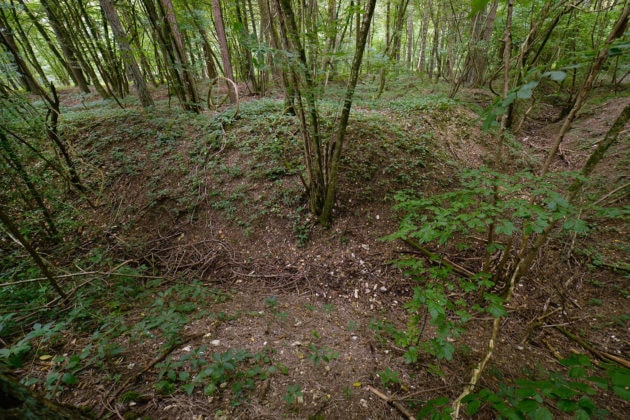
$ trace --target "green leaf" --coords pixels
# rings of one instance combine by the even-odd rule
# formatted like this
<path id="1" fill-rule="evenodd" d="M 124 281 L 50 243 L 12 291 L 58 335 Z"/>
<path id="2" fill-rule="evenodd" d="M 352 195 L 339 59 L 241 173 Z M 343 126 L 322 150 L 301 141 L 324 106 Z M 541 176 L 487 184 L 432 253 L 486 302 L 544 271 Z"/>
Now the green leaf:
<path id="1" fill-rule="evenodd" d="M 215 384 L 211 382 L 204 388 L 204 393 L 206 396 L 210 396 L 216 392 L 217 390 L 217 388 Z"/>
<path id="2" fill-rule="evenodd" d="M 630 401 L 630 389 L 628 386 L 622 387 L 624 386 L 613 386 L 613 390 L 616 395 L 620 397 L 626 401 Z"/>
<path id="3" fill-rule="evenodd" d="M 69 373 L 64 373 L 62 377 L 62 382 L 68 385 L 75 385 L 78 381 L 76 377 L 73 374 Z"/>
<path id="4" fill-rule="evenodd" d="M 587 379 L 598 387 L 602 389 L 608 389 L 608 382 L 607 378 L 603 377 L 590 376 Z"/>
<path id="5" fill-rule="evenodd" d="M 586 375 L 586 371 L 583 367 L 579 366 L 575 366 L 570 368 L 568 372 L 568 376 L 571 378 L 584 378 Z"/>
<path id="6" fill-rule="evenodd" d="M 561 399 L 557 401 L 557 406 L 561 411 L 565 412 L 570 413 L 574 411 L 578 408 L 578 404 L 575 402 L 571 400 L 565 399 Z"/>
<path id="7" fill-rule="evenodd" d="M 537 81 L 532 81 L 528 83 L 520 87 L 520 88 L 517 92 L 516 97 L 519 99 L 530 99 L 533 93 L 533 89 L 540 83 Z"/>
<path id="8" fill-rule="evenodd" d="M 610 374 L 611 379 L 613 385 L 618 386 L 626 387 L 630 387 L 630 370 L 624 369 L 614 369 Z"/>
<path id="9" fill-rule="evenodd" d="M 483 11 L 487 5 L 489 1 L 490 0 L 472 0 L 471 3 L 471 12 L 469 16 L 470 17 L 472 17 Z"/>
<path id="10" fill-rule="evenodd" d="M 564 366 L 583 366 L 588 367 L 593 366 L 588 356 L 581 354 L 573 354 L 566 358 L 561 360 L 560 363 Z"/>
<path id="11" fill-rule="evenodd" d="M 513 235 L 511 234 L 517 229 L 511 221 L 506 220 L 499 223 L 496 228 L 496 233 L 499 234 L 504 234 L 509 236 Z"/>
<path id="12" fill-rule="evenodd" d="M 590 411 L 593 411 L 596 407 L 592 400 L 588 397 L 584 396 L 580 398 L 578 402 L 578 406 L 583 409 Z"/>
<path id="13" fill-rule="evenodd" d="M 567 76 L 567 73 L 563 71 L 551 71 L 542 74 L 543 77 L 549 77 L 551 80 L 559 82 L 563 81 Z"/>
<path id="14" fill-rule="evenodd" d="M 536 412 L 538 407 L 539 407 L 539 403 L 536 401 L 532 399 L 527 398 L 527 399 L 522 400 L 517 404 L 516 408 L 520 411 L 524 413 L 529 413 Z"/>
<path id="15" fill-rule="evenodd" d="M 515 392 L 516 396 L 523 398 L 529 398 L 533 397 L 537 395 L 537 391 L 535 388 L 529 387 L 519 387 L 521 388 L 517 388 Z"/>
<path id="16" fill-rule="evenodd" d="M 188 396 L 192 395 L 195 386 L 194 383 L 190 383 L 183 385 L 182 388 L 186 393 Z"/>
<path id="17" fill-rule="evenodd" d="M 477 413 L 481 407 L 481 402 L 479 399 L 475 399 L 468 403 L 466 407 L 466 411 L 469 416 L 471 416 Z"/>
<path id="18" fill-rule="evenodd" d="M 590 415 L 585 411 L 581 409 L 579 410 L 577 410 L 574 414 L 574 420 L 590 420 Z"/>
<path id="19" fill-rule="evenodd" d="M 486 309 L 487 312 L 494 317 L 498 318 L 506 315 L 507 312 L 505 310 L 502 306 L 494 304 L 489 305 Z"/>
<path id="20" fill-rule="evenodd" d="M 542 406 L 540 406 L 531 416 L 533 419 L 538 420 L 553 420 L 553 415 L 546 407 Z"/>
<path id="21" fill-rule="evenodd" d="M 563 224 L 563 229 L 576 232 L 577 233 L 584 234 L 582 233 L 587 233 L 589 230 L 588 226 L 586 222 L 580 219 L 567 219 Z"/>

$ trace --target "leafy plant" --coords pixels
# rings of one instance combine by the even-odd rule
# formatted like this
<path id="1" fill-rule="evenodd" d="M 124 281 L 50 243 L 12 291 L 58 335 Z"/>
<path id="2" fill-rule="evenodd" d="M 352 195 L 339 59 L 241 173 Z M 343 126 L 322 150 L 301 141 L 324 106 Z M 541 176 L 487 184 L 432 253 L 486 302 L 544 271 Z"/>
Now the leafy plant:
<path id="1" fill-rule="evenodd" d="M 54 340 L 62 330 L 66 328 L 66 324 L 51 322 L 43 325 L 38 323 L 34 324 L 32 331 L 12 346 L 0 349 L 0 360 L 4 361 L 9 367 L 21 367 L 25 357 L 31 352 L 33 345 L 33 341 L 40 339 L 41 343 L 45 343 Z"/>
<path id="2" fill-rule="evenodd" d="M 270 365 L 270 360 L 266 354 L 262 353 L 254 355 L 244 350 L 235 350 L 231 349 L 223 353 L 212 353 L 210 361 L 204 358 L 208 348 L 204 346 L 196 349 L 192 349 L 178 359 L 170 358 L 157 365 L 160 370 L 156 387 L 157 392 L 169 394 L 174 392 L 179 388 L 190 396 L 198 386 L 207 395 L 212 395 L 229 386 L 232 391 L 233 403 L 237 404 L 245 393 L 254 389 L 256 382 L 264 380 L 277 369 Z"/>
<path id="3" fill-rule="evenodd" d="M 541 371 L 535 376 L 528 376 L 516 380 L 512 386 L 502 385 L 496 392 L 486 388 L 467 396 L 463 401 L 466 405 L 467 414 L 474 416 L 487 404 L 500 415 L 509 418 L 554 418 L 548 407 L 551 402 L 559 410 L 578 419 L 601 418 L 606 417 L 610 414 L 605 410 L 598 408 L 591 397 L 597 394 L 599 390 L 612 390 L 618 397 L 630 402 L 630 370 L 621 366 L 608 364 L 600 365 L 604 370 L 604 376 L 594 376 L 589 374 L 593 367 L 589 358 L 582 355 L 573 355 L 561 361 L 562 365 L 568 368 L 567 373 Z"/>
<path id="4" fill-rule="evenodd" d="M 287 391 L 284 398 L 286 403 L 290 405 L 297 404 L 303 404 L 303 394 L 301 388 L 298 384 L 293 384 L 288 386 L 287 387 Z"/>
<path id="5" fill-rule="evenodd" d="M 308 348 L 312 351 L 308 358 L 316 365 L 319 365 L 323 361 L 327 363 L 339 357 L 339 353 L 338 353 L 331 349 L 325 347 L 319 348 L 312 343 L 310 343 Z"/>
<path id="6" fill-rule="evenodd" d="M 395 384 L 399 384 L 400 382 L 399 374 L 397 372 L 393 371 L 388 367 L 386 367 L 386 369 L 382 371 L 377 372 L 378 375 L 383 385 L 383 386 L 388 387 L 391 385 Z"/>

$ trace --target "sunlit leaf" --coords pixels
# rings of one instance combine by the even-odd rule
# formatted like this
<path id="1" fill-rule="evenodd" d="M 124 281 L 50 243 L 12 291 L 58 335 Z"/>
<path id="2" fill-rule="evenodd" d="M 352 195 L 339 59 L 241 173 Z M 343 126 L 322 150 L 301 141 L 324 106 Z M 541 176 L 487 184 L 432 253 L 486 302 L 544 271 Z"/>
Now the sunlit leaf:
<path id="1" fill-rule="evenodd" d="M 563 71 L 551 71 L 542 74 L 543 77 L 549 77 L 551 80 L 559 82 L 563 81 L 567 76 L 567 73 Z"/>

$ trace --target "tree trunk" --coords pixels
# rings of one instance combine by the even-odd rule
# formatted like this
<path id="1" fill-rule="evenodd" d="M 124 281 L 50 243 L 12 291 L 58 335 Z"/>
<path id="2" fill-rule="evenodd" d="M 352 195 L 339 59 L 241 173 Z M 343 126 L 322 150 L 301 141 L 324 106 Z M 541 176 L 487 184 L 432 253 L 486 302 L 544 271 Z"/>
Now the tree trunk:
<path id="1" fill-rule="evenodd" d="M 166 19 L 166 24 L 165 26 L 168 30 L 173 46 L 175 62 L 181 72 L 181 78 L 184 83 L 184 87 L 187 93 L 188 99 L 188 103 L 184 105 L 186 109 L 196 112 L 200 112 L 201 108 L 200 101 L 193 74 L 188 63 L 181 34 L 178 27 L 173 6 L 171 0 L 159 0 L 162 7 L 163 14 Z"/>
<path id="2" fill-rule="evenodd" d="M 0 44 L 4 45 L 6 49 L 10 52 L 17 67 L 21 82 L 26 90 L 33 93 L 41 96 L 46 99 L 47 95 L 35 79 L 26 63 L 23 59 L 14 40 L 11 28 L 8 27 L 8 23 L 4 18 L 3 12 L 0 16 Z"/>
<path id="3" fill-rule="evenodd" d="M 327 154 L 331 162 L 326 164 L 330 169 L 327 175 L 327 180 L 325 200 L 319 220 L 324 227 L 329 227 L 332 222 L 332 212 L 336 197 L 340 161 L 352 104 L 354 93 L 358 80 L 359 73 L 375 8 L 376 0 L 368 0 L 359 35 L 356 41 L 356 47 L 351 69 L 350 75 L 346 89 L 343 106 L 336 129 L 336 137 L 334 141 L 331 145 L 331 149 Z"/>
<path id="4" fill-rule="evenodd" d="M 100 0 L 100 4 L 104 14 L 111 27 L 119 47 L 121 57 L 129 75 L 133 82 L 139 99 L 143 107 L 149 107 L 154 105 L 154 104 L 143 76 L 136 60 L 132 52 L 118 15 L 114 7 L 112 0 Z"/>
<path id="5" fill-rule="evenodd" d="M 206 65 L 206 69 L 208 79 L 215 79 L 218 75 L 217 69 L 215 65 L 215 57 L 208 36 L 207 32 L 199 20 L 197 15 L 193 12 L 187 0 L 183 1 L 184 6 L 187 10 L 190 15 L 193 22 L 202 39 L 203 43 L 202 45 L 204 58 Z"/>
<path id="6" fill-rule="evenodd" d="M 225 77 L 235 83 L 232 66 L 230 59 L 230 54 L 226 34 L 223 22 L 223 17 L 220 0 L 212 0 L 212 6 L 216 31 L 220 49 L 224 73 Z M 236 103 L 236 95 L 228 85 L 229 98 L 232 103 Z"/>
<path id="7" fill-rule="evenodd" d="M 46 12 L 47 17 L 61 47 L 63 53 L 73 75 L 73 79 L 77 82 L 78 87 L 85 93 L 90 93 L 87 80 L 76 56 L 73 45 L 70 41 L 66 31 L 53 10 L 49 0 L 40 0 L 40 1 Z"/>
<path id="8" fill-rule="evenodd" d="M 423 10 L 422 30 L 421 35 L 420 53 L 419 54 L 418 64 L 416 70 L 419 71 L 424 72 L 427 70 L 426 65 L 426 47 L 427 43 L 430 14 L 431 3 L 429 1 L 428 6 L 429 10 Z"/>

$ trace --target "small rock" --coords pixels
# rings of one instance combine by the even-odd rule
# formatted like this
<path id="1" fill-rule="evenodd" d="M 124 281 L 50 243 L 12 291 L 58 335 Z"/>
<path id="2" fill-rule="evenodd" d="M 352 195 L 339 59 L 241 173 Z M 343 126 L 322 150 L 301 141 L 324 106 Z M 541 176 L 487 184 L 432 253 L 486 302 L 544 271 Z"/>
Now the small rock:
<path id="1" fill-rule="evenodd" d="M 216 339 L 214 340 L 213 340 L 209 343 L 213 346 L 219 346 L 220 344 L 220 340 Z"/>

